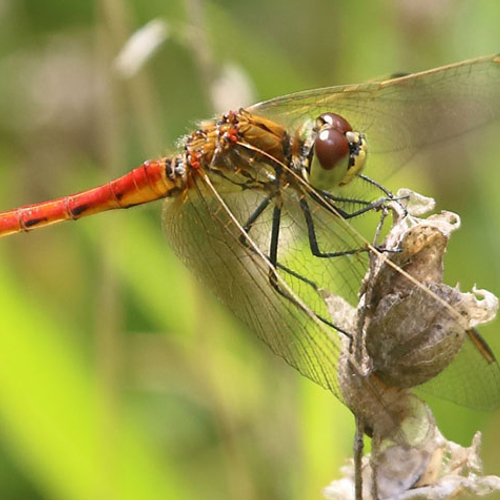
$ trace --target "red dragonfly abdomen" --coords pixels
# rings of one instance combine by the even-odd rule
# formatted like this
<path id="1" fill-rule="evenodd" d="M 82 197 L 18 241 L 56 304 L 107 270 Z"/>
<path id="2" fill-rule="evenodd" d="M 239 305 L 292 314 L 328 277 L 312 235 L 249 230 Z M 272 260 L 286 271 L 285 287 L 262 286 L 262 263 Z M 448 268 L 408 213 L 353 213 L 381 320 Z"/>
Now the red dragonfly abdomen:
<path id="1" fill-rule="evenodd" d="M 108 210 L 127 208 L 179 193 L 190 187 L 189 179 L 198 172 L 209 171 L 216 165 L 219 171 L 228 168 L 227 162 L 222 161 L 214 162 L 215 155 L 222 157 L 228 149 L 240 147 L 244 149 L 239 154 L 249 151 L 255 154 L 260 153 L 264 159 L 275 158 L 280 162 L 284 161 L 283 144 L 286 134 L 282 127 L 265 118 L 250 114 L 243 110 L 239 112 L 229 112 L 219 120 L 208 122 L 185 139 L 183 151 L 176 156 L 147 161 L 127 174 L 104 185 L 50 201 L 30 205 L 0 213 L 0 237 L 19 232 L 25 232 L 68 220 L 74 220 Z M 249 168 L 250 163 L 244 163 L 232 169 Z"/>
<path id="2" fill-rule="evenodd" d="M 19 232 L 25 232 L 68 220 L 74 220 L 104 211 L 115 209 L 122 209 L 156 200 L 167 196 L 175 190 L 181 188 L 179 178 L 174 179 L 173 174 L 169 176 L 171 161 L 168 157 L 157 160 L 147 161 L 137 168 L 121 177 L 101 186 L 49 201 L 31 205 L 0 213 L 0 237 Z"/>

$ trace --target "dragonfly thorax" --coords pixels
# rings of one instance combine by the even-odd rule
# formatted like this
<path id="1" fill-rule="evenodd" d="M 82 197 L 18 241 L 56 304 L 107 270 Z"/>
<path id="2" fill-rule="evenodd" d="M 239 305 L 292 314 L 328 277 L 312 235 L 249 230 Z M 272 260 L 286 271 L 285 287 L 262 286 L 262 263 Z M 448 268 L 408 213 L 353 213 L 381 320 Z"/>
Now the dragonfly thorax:
<path id="1" fill-rule="evenodd" d="M 242 110 L 227 113 L 218 120 L 204 123 L 197 131 L 186 138 L 184 144 L 184 150 L 177 158 L 176 169 L 171 170 L 169 178 L 188 185 L 187 178 L 202 170 L 215 173 L 241 187 L 266 190 L 270 185 L 274 185 L 276 177 L 288 173 L 293 184 L 293 176 L 298 174 L 311 184 L 314 188 L 331 191 L 348 184 L 363 168 L 367 153 L 367 144 L 364 135 L 353 130 L 349 122 L 336 113 L 324 113 L 317 118 L 315 122 L 308 122 L 306 126 L 294 132 L 265 117 Z"/>

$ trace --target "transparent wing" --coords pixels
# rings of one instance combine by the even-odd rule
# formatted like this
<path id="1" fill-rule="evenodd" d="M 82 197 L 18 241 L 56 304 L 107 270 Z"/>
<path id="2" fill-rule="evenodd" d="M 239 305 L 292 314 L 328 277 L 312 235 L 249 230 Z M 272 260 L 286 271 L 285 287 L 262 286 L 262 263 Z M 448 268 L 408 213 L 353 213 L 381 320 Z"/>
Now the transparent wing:
<path id="1" fill-rule="evenodd" d="M 283 193 L 278 251 L 279 276 L 306 307 L 305 311 L 271 286 L 268 262 L 255 252 L 241 236 L 241 232 L 209 189 L 200 181 L 188 192 L 185 200 L 167 200 L 163 216 L 165 232 L 170 243 L 179 256 L 202 282 L 217 296 L 275 352 L 301 373 L 332 392 L 342 400 L 337 379 L 337 368 L 341 342 L 338 332 L 321 321 L 330 317 L 321 295 L 321 289 L 341 291 L 355 302 L 361 279 L 366 268 L 368 256 L 366 252 L 329 259 L 318 259 L 310 253 L 304 214 L 299 207 L 299 199 L 292 193 Z M 364 241 L 342 229 L 332 215 L 318 205 L 311 204 L 318 244 L 323 251 L 340 251 L 364 247 Z M 217 191 L 239 224 L 243 226 L 266 197 L 263 192 L 238 188 L 225 178 L 215 179 Z M 266 258 L 270 253 L 274 206 L 271 202 L 248 231 L 249 236 Z"/>
<path id="2" fill-rule="evenodd" d="M 426 383 L 416 388 L 416 393 L 432 394 L 464 406 L 483 411 L 490 411 L 500 407 L 500 370 L 497 362 L 487 363 L 484 358 L 471 342 L 467 341 L 453 362 L 440 374 Z"/>
<path id="3" fill-rule="evenodd" d="M 307 120 L 313 120 L 323 112 L 332 111 L 344 116 L 351 124 L 353 129 L 367 134 L 369 148 L 369 161 L 366 171 L 371 176 L 377 175 L 377 179 L 385 178 L 387 172 L 400 167 L 418 152 L 428 146 L 458 136 L 492 121 L 498 120 L 500 113 L 500 56 L 488 56 L 445 67 L 379 82 L 333 87 L 307 91 L 276 98 L 253 106 L 248 110 L 275 120 L 293 130 L 299 127 Z"/>

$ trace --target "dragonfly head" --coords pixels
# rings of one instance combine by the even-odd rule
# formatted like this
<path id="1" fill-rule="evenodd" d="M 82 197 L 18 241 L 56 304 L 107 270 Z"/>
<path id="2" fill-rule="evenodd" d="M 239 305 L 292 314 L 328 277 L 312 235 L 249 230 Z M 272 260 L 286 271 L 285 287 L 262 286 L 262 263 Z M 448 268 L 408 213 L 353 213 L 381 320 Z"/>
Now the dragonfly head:
<path id="1" fill-rule="evenodd" d="M 309 172 L 309 181 L 314 188 L 329 190 L 346 185 L 360 172 L 364 165 L 367 153 L 367 145 L 365 137 L 360 132 L 353 132 L 350 124 L 340 115 L 330 112 L 321 114 L 316 120 L 314 130 L 316 134 L 312 151 Z"/>

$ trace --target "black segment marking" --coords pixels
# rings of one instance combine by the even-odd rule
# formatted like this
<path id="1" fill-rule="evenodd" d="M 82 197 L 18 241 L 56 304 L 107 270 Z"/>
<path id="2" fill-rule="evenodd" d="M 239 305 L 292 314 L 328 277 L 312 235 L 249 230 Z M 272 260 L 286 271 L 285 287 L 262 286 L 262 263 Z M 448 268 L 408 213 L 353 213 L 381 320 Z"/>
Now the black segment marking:
<path id="1" fill-rule="evenodd" d="M 172 162 L 171 159 L 167 159 L 169 158 L 165 159 L 165 170 L 167 178 L 172 179 L 172 181 L 175 177 L 172 166 Z"/>
<path id="2" fill-rule="evenodd" d="M 42 218 L 31 219 L 24 222 L 24 226 L 27 228 L 29 228 L 37 225 L 44 222 L 47 222 L 47 218 L 46 217 L 42 217 Z"/>
<path id="3" fill-rule="evenodd" d="M 74 207 L 71 211 L 71 215 L 76 217 L 80 215 L 87 210 L 88 210 L 89 206 L 88 204 L 84 204 L 79 206 Z"/>

